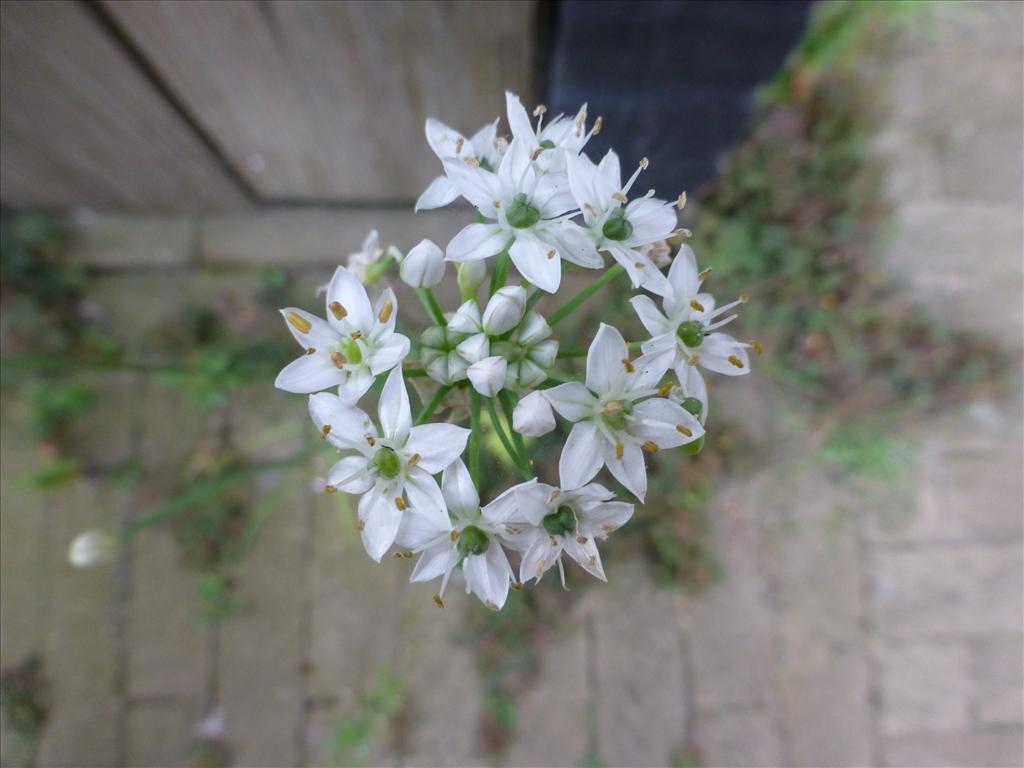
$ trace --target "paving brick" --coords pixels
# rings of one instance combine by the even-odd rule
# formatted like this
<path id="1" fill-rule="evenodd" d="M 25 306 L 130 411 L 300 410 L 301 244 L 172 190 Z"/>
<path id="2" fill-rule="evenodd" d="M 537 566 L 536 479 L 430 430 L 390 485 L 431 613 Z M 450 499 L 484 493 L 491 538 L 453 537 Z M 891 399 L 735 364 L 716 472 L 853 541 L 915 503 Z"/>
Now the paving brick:
<path id="1" fill-rule="evenodd" d="M 581 765 L 588 751 L 589 708 L 595 704 L 587 678 L 587 658 L 586 611 L 579 611 L 545 643 L 537 679 L 517 703 L 517 729 L 503 762 L 510 766 Z M 609 757 L 602 755 L 603 760 L 611 762 Z"/>
<path id="2" fill-rule="evenodd" d="M 121 761 L 117 719 L 119 694 L 115 689 L 117 648 L 114 621 L 114 585 L 112 568 L 75 569 L 67 561 L 67 550 L 72 539 L 83 530 L 100 527 L 113 531 L 123 511 L 126 493 L 102 487 L 94 481 L 82 480 L 48 500 L 53 513 L 50 543 L 47 561 L 51 583 L 51 607 L 46 635 L 44 659 L 49 699 L 52 703 L 39 747 L 38 764 L 50 766 L 114 765 Z"/>
<path id="3" fill-rule="evenodd" d="M 1004 768 L 1022 766 L 1022 732 L 1019 726 L 1005 729 L 982 731 L 977 730 L 954 732 L 909 734 L 884 740 L 883 744 L 886 766 L 919 766 L 961 768 L 968 766 L 975 768 Z"/>
<path id="4" fill-rule="evenodd" d="M 142 392 L 139 374 L 120 371 L 106 371 L 82 376 L 81 381 L 91 387 L 96 396 L 94 406 L 86 412 L 75 418 L 71 426 L 70 450 L 88 469 L 102 471 L 123 467 L 134 458 L 137 446 L 136 435 L 142 415 L 142 407 L 138 397 Z"/>
<path id="5" fill-rule="evenodd" d="M 890 735 L 920 731 L 950 731 L 964 729 L 968 726 L 970 699 L 970 657 L 967 647 L 958 643 L 910 643 L 884 646 L 880 651 L 882 703 L 880 722 L 883 733 Z"/>
<path id="6" fill-rule="evenodd" d="M 862 618 L 861 567 L 855 522 L 860 505 L 850 491 L 810 465 L 788 478 L 785 471 L 776 471 L 773 483 L 783 486 L 765 494 L 764 514 L 771 533 L 773 564 L 778 593 L 780 640 L 780 657 L 777 670 L 781 715 L 788 738 L 788 759 L 796 765 L 818 766 L 863 765 L 870 763 L 869 671 Z"/>
<path id="7" fill-rule="evenodd" d="M 194 764 L 196 745 L 194 735 L 195 727 L 203 718 L 203 711 L 196 700 L 173 697 L 133 703 L 129 711 L 127 727 L 128 733 L 125 764 L 139 768 L 158 768 L 162 766 L 178 766 Z"/>
<path id="8" fill-rule="evenodd" d="M 1022 555 L 1019 543 L 1011 542 L 1005 544 L 965 544 L 957 546 L 941 545 L 879 551 L 876 555 L 876 569 L 872 575 L 875 609 L 880 630 L 886 635 L 904 637 L 955 637 L 1004 632 L 1019 632 L 1022 625 Z"/>
<path id="9" fill-rule="evenodd" d="M 1003 637 L 984 638 L 974 643 L 972 648 L 973 698 L 973 712 L 978 721 L 985 725 L 1020 725 L 1024 720 L 1024 683 L 1022 679 L 1024 667 L 1024 635 L 1016 634 Z"/>
<path id="10" fill-rule="evenodd" d="M 404 253 L 424 238 L 431 239 L 443 248 L 460 229 L 473 221 L 472 212 L 462 209 L 450 209 L 413 214 L 412 209 L 338 209 L 265 209 L 257 212 L 216 216 L 207 219 L 202 223 L 201 238 L 202 259 L 208 263 L 263 265 L 290 267 L 319 264 L 332 267 L 346 263 L 348 254 L 359 250 L 368 232 L 377 228 L 383 246 L 394 244 Z"/>
<path id="11" fill-rule="evenodd" d="M 772 714 L 768 710 L 760 708 L 731 708 L 718 713 L 697 713 L 694 724 L 694 737 L 698 752 L 700 765 L 715 766 L 722 768 L 753 768 L 757 766 L 779 766 L 784 764 L 781 744 Z"/>
<path id="12" fill-rule="evenodd" d="M 89 213 L 75 216 L 74 233 L 70 254 L 73 259 L 94 267 L 139 268 L 176 266 L 185 265 L 191 260 L 196 241 L 198 223 L 183 217 L 100 214 Z"/>
<path id="13" fill-rule="evenodd" d="M 608 568 L 609 583 L 598 588 L 591 605 L 594 627 L 596 708 L 598 754 L 610 765 L 652 766 L 667 765 L 681 748 L 687 715 L 685 689 L 690 683 L 685 676 L 680 638 L 681 630 L 676 596 L 670 591 L 656 589 L 639 561 L 609 563 Z"/>

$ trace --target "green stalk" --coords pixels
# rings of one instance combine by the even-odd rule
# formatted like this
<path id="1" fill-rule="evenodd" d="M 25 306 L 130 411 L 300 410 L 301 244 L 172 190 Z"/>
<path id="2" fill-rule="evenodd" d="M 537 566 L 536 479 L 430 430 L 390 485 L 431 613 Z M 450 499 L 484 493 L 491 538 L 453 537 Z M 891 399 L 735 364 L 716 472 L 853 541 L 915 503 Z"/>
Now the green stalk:
<path id="1" fill-rule="evenodd" d="M 557 359 L 568 359 L 586 357 L 589 349 L 583 348 L 573 348 L 561 351 L 557 354 Z M 637 351 L 641 349 L 643 342 L 627 342 L 627 348 L 631 351 Z"/>
<path id="2" fill-rule="evenodd" d="M 470 399 L 471 427 L 471 434 L 469 438 L 470 462 L 470 474 L 475 486 L 479 489 L 480 461 L 480 429 L 480 417 L 481 405 L 479 393 L 474 389 L 469 389 Z"/>
<path id="3" fill-rule="evenodd" d="M 560 383 L 567 383 L 577 381 L 577 379 L 571 375 L 552 369 L 546 369 L 546 373 L 550 381 L 551 380 Z"/>
<path id="4" fill-rule="evenodd" d="M 442 327 L 446 327 L 446 322 L 442 310 L 430 288 L 417 288 L 416 293 L 424 307 L 435 323 Z"/>
<path id="5" fill-rule="evenodd" d="M 548 324 L 552 327 L 568 316 L 595 293 L 625 271 L 621 265 L 617 264 L 606 270 L 604 274 L 578 293 L 578 294 L 556 310 L 548 317 Z"/>
<path id="6" fill-rule="evenodd" d="M 541 289 L 537 288 L 529 297 L 526 304 L 526 311 L 530 311 L 533 307 L 543 296 L 545 292 Z"/>
<path id="7" fill-rule="evenodd" d="M 489 290 L 489 296 L 493 296 L 505 284 L 509 270 L 510 259 L 507 249 L 497 256 L 496 260 L 495 269 L 492 275 Z"/>
<path id="8" fill-rule="evenodd" d="M 415 420 L 415 425 L 422 425 L 434 412 L 454 385 L 450 384 L 441 387 L 437 390 L 431 400 L 425 406 Z"/>
<path id="9" fill-rule="evenodd" d="M 506 390 L 502 390 L 498 394 L 507 422 L 509 431 L 516 449 L 520 455 L 526 467 L 531 467 L 523 438 L 514 428 L 514 406 L 512 402 L 512 394 Z"/>
<path id="10" fill-rule="evenodd" d="M 533 478 L 527 467 L 523 463 L 524 459 L 518 455 L 508 437 L 505 433 L 495 408 L 493 398 L 487 398 L 487 406 L 492 426 L 506 451 L 512 460 L 516 467 L 526 480 Z"/>

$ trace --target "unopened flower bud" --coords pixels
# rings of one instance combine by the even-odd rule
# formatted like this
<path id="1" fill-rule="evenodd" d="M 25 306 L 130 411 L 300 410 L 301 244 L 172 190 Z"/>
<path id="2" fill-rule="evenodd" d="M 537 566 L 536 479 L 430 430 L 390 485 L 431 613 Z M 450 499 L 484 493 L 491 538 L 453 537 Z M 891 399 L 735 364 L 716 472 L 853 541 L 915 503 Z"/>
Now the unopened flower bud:
<path id="1" fill-rule="evenodd" d="M 499 356 L 491 356 L 477 362 L 467 368 L 467 375 L 474 388 L 481 394 L 488 397 L 492 397 L 503 388 L 507 369 L 507 363 L 505 359 Z"/>
<path id="2" fill-rule="evenodd" d="M 531 346 L 551 335 L 551 330 L 546 320 L 540 314 L 531 311 L 527 313 L 520 327 L 517 335 L 517 339 L 519 343 L 525 346 Z"/>
<path id="3" fill-rule="evenodd" d="M 481 320 L 479 308 L 474 300 L 469 300 L 460 306 L 448 321 L 447 327 L 449 331 L 470 334 L 479 333 L 481 329 Z"/>
<path id="4" fill-rule="evenodd" d="M 84 568 L 108 564 L 114 561 L 118 552 L 118 543 L 112 535 L 99 529 L 91 529 L 80 534 L 73 540 L 69 548 L 68 557 L 70 564 L 77 568 Z"/>
<path id="5" fill-rule="evenodd" d="M 416 288 L 425 287 L 430 288 L 440 283 L 444 276 L 445 270 L 444 255 L 440 248 L 430 240 L 424 239 L 420 243 L 410 250 L 401 263 L 400 270 L 400 278 L 409 285 Z"/>
<path id="6" fill-rule="evenodd" d="M 514 328 L 523 319 L 527 297 L 526 290 L 520 286 L 507 286 L 498 290 L 490 299 L 483 314 L 482 323 L 485 332 L 492 336 L 500 335 Z"/>
<path id="7" fill-rule="evenodd" d="M 555 427 L 555 421 L 552 409 L 546 397 L 539 391 L 533 391 L 518 402 L 513 413 L 513 428 L 522 435 L 537 437 L 551 432 Z"/>
<path id="8" fill-rule="evenodd" d="M 482 333 L 478 333 L 464 340 L 456 347 L 456 351 L 466 360 L 470 363 L 476 363 L 489 355 L 490 351 L 490 346 L 489 341 L 486 335 Z"/>
<path id="9" fill-rule="evenodd" d="M 458 283 L 461 295 L 463 299 L 468 299 L 474 297 L 477 290 L 487 277 L 487 269 L 483 260 L 473 261 L 463 262 L 458 265 Z"/>

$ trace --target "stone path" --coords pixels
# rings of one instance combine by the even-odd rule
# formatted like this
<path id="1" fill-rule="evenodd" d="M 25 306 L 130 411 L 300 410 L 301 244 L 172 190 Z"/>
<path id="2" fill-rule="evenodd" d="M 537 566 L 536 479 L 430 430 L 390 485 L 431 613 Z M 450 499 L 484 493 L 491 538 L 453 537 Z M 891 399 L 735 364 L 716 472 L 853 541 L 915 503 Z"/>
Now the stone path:
<path id="1" fill-rule="evenodd" d="M 586 591 L 558 631 L 545 638 L 537 678 L 517 702 L 517 731 L 499 762 L 506 765 L 1022 765 L 1022 449 L 1020 379 L 1007 388 L 914 423 L 893 423 L 893 438 L 906 449 L 905 467 L 886 482 L 843 474 L 824 459 L 799 416 L 770 416 L 787 400 L 767 379 L 726 383 L 715 395 L 777 431 L 736 435 L 759 456 L 779 442 L 787 447 L 768 464 L 751 462 L 709 504 L 713 543 L 724 577 L 697 597 L 657 589 L 641 558 L 608 561 L 609 584 Z M 140 533 L 114 568 L 74 571 L 65 561 L 68 542 L 85 527 L 122 527 L 155 507 L 197 452 L 231 446 L 255 459 L 280 458 L 307 444 L 302 399 L 251 384 L 224 411 L 200 412 L 177 390 L 135 374 L 97 374 L 101 402 L 76 439 L 109 467 L 138 456 L 142 482 L 120 486 L 85 477 L 61 492 L 36 494 L 21 480 L 35 463 L 21 391 L 5 389 L 2 401 L 0 648 L 5 669 L 38 652 L 44 658 L 50 718 L 34 750 L 3 732 L 3 765 L 186 765 L 214 759 L 197 737 L 197 725 L 210 716 L 231 765 L 474 765 L 486 762 L 476 728 L 486 704 L 473 653 L 462 639 L 475 604 L 452 591 L 443 612 L 432 606 L 429 590 L 407 585 L 408 562 L 371 563 L 364 555 L 348 514 L 302 479 L 324 469 L 264 475 L 258 490 L 268 516 L 249 556 L 231 569 L 241 607 L 227 622 L 203 627 L 198 620 L 199 576 L 167 528 Z M 910 37 L 887 85 L 893 110 L 879 148 L 890 155 L 900 223 L 885 262 L 919 299 L 956 324 L 992 333 L 1019 367 L 1021 356 L 1021 34 L 1024 5 L 1007 3 L 952 8 L 936 28 Z M 202 220 L 87 218 L 79 255 L 100 270 L 92 297 L 102 318 L 121 338 L 144 346 L 179 316 L 182 297 L 232 308 L 238 332 L 255 337 L 281 333 L 277 316 L 254 302 L 261 266 L 286 266 L 296 278 L 296 301 L 310 302 L 313 288 L 373 223 L 403 248 L 426 234 L 443 242 L 461 220 L 458 213 L 418 217 L 392 211 L 281 211 Z"/>

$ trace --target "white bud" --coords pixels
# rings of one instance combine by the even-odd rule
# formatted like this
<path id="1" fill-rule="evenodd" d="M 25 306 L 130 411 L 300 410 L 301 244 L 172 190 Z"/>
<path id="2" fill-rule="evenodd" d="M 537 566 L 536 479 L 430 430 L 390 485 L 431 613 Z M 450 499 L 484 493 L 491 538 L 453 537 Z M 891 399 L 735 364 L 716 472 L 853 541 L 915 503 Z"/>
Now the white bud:
<path id="1" fill-rule="evenodd" d="M 522 435 L 537 437 L 551 432 L 555 427 L 555 421 L 551 406 L 546 397 L 539 391 L 534 391 L 522 398 L 516 406 L 513 413 L 513 428 Z"/>
<path id="2" fill-rule="evenodd" d="M 525 346 L 531 346 L 551 335 L 551 330 L 547 322 L 540 314 L 531 311 L 525 317 L 519 329 L 517 336 L 518 342 Z"/>
<path id="3" fill-rule="evenodd" d="M 518 380 L 518 387 L 526 389 L 531 389 L 540 385 L 548 378 L 547 372 L 541 366 L 529 359 L 524 359 L 519 363 Z"/>
<path id="4" fill-rule="evenodd" d="M 429 348 L 440 349 L 444 347 L 445 343 L 445 334 L 443 329 L 438 326 L 431 326 L 422 332 L 420 339 L 421 345 L 425 348 Z"/>
<path id="5" fill-rule="evenodd" d="M 525 288 L 518 286 L 505 286 L 497 291 L 490 299 L 483 314 L 482 323 L 485 332 L 492 336 L 500 335 L 514 328 L 522 320 L 527 299 L 527 294 Z"/>
<path id="6" fill-rule="evenodd" d="M 480 312 L 474 300 L 469 300 L 460 306 L 448 321 L 447 327 L 449 331 L 472 334 L 479 333 L 481 329 L 481 323 Z"/>
<path id="7" fill-rule="evenodd" d="M 409 285 L 415 288 L 424 287 L 430 288 L 440 283 L 444 277 L 445 269 L 444 255 L 440 248 L 430 240 L 424 239 L 419 244 L 412 248 L 402 261 L 399 272 L 402 280 Z"/>
<path id="8" fill-rule="evenodd" d="M 546 368 L 550 368 L 553 364 L 556 358 L 559 346 L 559 342 L 553 339 L 549 339 L 533 346 L 529 351 L 529 359 Z"/>
<path id="9" fill-rule="evenodd" d="M 68 553 L 68 559 L 72 566 L 79 568 L 84 568 L 109 564 L 116 558 L 118 551 L 118 543 L 112 535 L 99 529 L 91 529 L 80 534 L 72 541 Z"/>
<path id="10" fill-rule="evenodd" d="M 487 277 L 487 269 L 484 260 L 463 262 L 458 265 L 458 283 L 460 290 L 460 294 L 465 298 L 472 296 Z"/>
<path id="11" fill-rule="evenodd" d="M 488 397 L 492 397 L 504 387 L 507 365 L 506 360 L 499 356 L 491 356 L 477 362 L 467 368 L 467 375 L 474 388 L 481 394 Z"/>
<path id="12" fill-rule="evenodd" d="M 461 342 L 455 349 L 464 359 L 470 363 L 475 363 L 490 355 L 490 346 L 489 341 L 486 335 L 482 333 L 477 333 Z"/>

